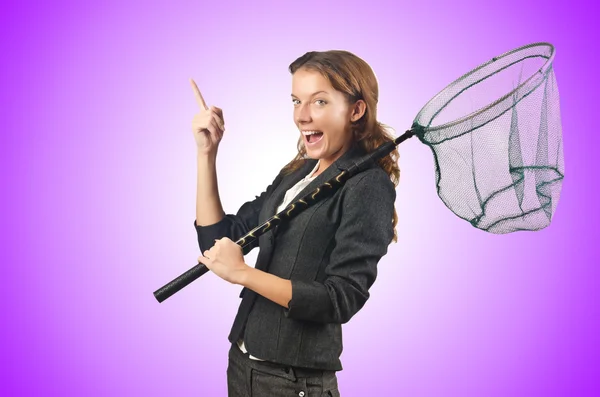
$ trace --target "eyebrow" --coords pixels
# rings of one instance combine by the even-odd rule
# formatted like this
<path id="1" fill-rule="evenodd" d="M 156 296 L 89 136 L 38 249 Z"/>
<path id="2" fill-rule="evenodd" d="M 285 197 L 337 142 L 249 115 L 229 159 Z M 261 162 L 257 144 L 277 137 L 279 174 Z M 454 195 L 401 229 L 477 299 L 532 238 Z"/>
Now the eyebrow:
<path id="1" fill-rule="evenodd" d="M 326 91 L 320 90 L 322 91 L 318 91 L 312 94 L 311 97 L 316 95 L 320 93 L 323 93 L 328 94 L 328 92 Z M 293 94 L 291 94 L 292 97 L 297 97 Z"/>

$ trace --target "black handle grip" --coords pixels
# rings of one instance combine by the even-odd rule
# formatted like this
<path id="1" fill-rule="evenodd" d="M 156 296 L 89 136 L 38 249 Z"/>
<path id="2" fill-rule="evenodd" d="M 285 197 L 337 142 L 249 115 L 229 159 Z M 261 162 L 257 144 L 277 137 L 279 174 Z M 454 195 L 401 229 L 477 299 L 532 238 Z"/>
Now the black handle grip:
<path id="1" fill-rule="evenodd" d="M 158 302 L 161 302 L 168 298 L 194 281 L 210 270 L 203 264 L 198 264 L 193 267 L 173 280 L 154 292 L 154 295 Z"/>

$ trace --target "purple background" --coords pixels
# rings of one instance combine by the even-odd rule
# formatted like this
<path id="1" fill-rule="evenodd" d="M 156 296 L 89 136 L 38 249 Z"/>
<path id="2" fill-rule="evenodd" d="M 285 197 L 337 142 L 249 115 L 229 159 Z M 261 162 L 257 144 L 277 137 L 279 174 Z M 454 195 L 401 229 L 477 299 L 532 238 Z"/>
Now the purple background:
<path id="1" fill-rule="evenodd" d="M 509 1 L 426 3 L 418 5 L 401 2 L 340 1 L 254 2 L 244 5 L 221 2 L 100 2 L 96 5 L 62 2 L 4 3 L 0 17 L 2 66 L 1 149 L 3 228 L 1 258 L 0 394 L 14 396 L 226 396 L 227 335 L 239 303 L 239 289 L 210 273 L 159 305 L 151 293 L 195 264 L 199 253 L 192 222 L 195 216 L 195 146 L 190 127 L 197 108 L 188 79 L 194 78 L 208 103 L 223 108 L 227 130 L 219 151 L 218 170 L 222 202 L 228 214 L 262 191 L 294 153 L 298 134 L 292 121 L 290 62 L 309 50 L 346 49 L 364 58 L 374 69 L 380 85 L 379 119 L 400 133 L 409 127 L 418 111 L 435 94 L 454 79 L 496 55 L 532 42 L 547 41 L 556 46 L 555 68 L 561 99 L 566 170 L 561 199 L 552 225 L 541 231 L 498 236 L 479 231 L 449 211 L 435 193 L 432 152 L 413 138 L 400 146 L 402 177 L 397 199 L 399 240 L 380 263 L 380 273 L 366 307 L 344 327 L 343 371 L 338 374 L 342 396 L 591 396 L 600 393 L 600 334 L 597 160 L 598 134 L 597 11 L 592 2 Z M 246 258 L 253 266 L 256 252 Z"/>

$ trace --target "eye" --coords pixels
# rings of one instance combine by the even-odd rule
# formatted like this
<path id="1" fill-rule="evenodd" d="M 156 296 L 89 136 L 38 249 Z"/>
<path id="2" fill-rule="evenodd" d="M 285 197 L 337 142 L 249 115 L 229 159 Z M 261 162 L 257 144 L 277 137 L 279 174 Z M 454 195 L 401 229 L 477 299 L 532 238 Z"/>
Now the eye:
<path id="1" fill-rule="evenodd" d="M 296 99 L 292 99 L 293 104 L 295 105 L 299 104 L 299 100 Z"/>
<path id="2" fill-rule="evenodd" d="M 316 100 L 317 103 L 321 102 L 320 103 L 321 106 L 327 104 L 327 102 L 323 100 Z"/>

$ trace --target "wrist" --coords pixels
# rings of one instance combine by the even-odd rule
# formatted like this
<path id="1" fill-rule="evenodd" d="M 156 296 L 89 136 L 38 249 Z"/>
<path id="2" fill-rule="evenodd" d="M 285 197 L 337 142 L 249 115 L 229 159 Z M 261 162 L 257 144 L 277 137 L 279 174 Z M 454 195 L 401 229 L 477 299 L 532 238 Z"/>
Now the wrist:
<path id="1" fill-rule="evenodd" d="M 244 262 L 244 267 L 238 271 L 235 281 L 234 279 L 234 284 L 240 285 L 246 287 L 247 287 L 252 276 L 252 274 L 255 269 L 245 263 Z"/>
<path id="2" fill-rule="evenodd" d="M 203 163 L 214 163 L 216 160 L 217 155 L 217 151 L 210 152 L 208 153 L 198 150 L 197 153 L 197 161 Z"/>

